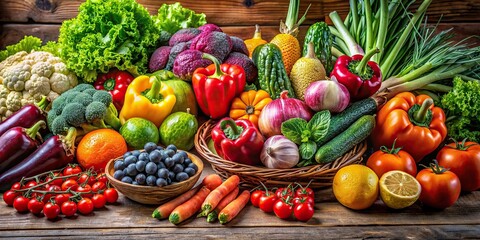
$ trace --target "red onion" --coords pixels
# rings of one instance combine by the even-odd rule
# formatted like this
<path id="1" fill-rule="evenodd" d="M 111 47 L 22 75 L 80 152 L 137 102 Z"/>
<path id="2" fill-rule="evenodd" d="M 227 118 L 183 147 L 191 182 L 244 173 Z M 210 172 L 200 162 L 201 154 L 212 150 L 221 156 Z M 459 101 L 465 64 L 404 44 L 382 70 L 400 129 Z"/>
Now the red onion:
<path id="1" fill-rule="evenodd" d="M 305 102 L 311 109 L 315 111 L 328 110 L 334 113 L 342 112 L 348 105 L 350 101 L 350 95 L 348 89 L 342 84 L 337 81 L 335 77 L 333 77 L 329 80 L 323 80 L 312 82 L 307 88 L 305 92 Z"/>
<path id="2" fill-rule="evenodd" d="M 267 138 L 276 135 L 281 135 L 281 124 L 285 121 L 292 118 L 302 118 L 308 121 L 312 118 L 312 113 L 308 106 L 302 101 L 298 99 L 292 98 L 287 98 L 288 91 L 283 91 L 278 99 L 274 100 L 265 106 L 260 114 L 258 123 L 260 132 Z"/>

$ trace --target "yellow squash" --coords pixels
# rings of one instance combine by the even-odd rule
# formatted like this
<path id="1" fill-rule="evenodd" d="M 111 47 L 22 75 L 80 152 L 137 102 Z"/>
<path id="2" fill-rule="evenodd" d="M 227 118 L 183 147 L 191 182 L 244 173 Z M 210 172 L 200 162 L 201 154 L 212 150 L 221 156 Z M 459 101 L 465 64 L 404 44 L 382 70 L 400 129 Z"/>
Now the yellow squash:
<path id="1" fill-rule="evenodd" d="M 244 40 L 244 42 L 247 48 L 249 53 L 249 57 L 251 58 L 254 50 L 257 46 L 267 43 L 262 37 L 259 25 L 257 24 L 255 25 L 256 29 L 253 38 Z"/>

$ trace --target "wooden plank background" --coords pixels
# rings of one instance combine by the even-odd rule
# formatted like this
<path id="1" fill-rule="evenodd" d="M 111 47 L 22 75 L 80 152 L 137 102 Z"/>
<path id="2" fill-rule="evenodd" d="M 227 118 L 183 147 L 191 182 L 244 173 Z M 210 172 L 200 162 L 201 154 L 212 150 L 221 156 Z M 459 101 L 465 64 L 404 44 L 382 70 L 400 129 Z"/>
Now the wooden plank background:
<path id="1" fill-rule="evenodd" d="M 61 22 L 74 17 L 78 14 L 78 6 L 85 1 L 77 0 L 0 0 L 0 49 L 21 39 L 25 35 L 34 35 L 46 40 L 57 40 L 58 32 Z M 253 24 L 260 24 L 265 39 L 270 40 L 278 31 L 279 21 L 285 18 L 288 7 L 289 0 L 238 0 L 222 1 L 200 0 L 181 0 L 182 5 L 197 12 L 204 12 L 207 16 L 207 21 L 221 26 L 225 32 L 246 39 L 252 36 L 254 29 Z M 441 18 L 441 29 L 454 27 L 459 40 L 471 35 L 480 35 L 480 0 L 434 0 L 428 10 L 428 22 L 435 23 Z M 302 14 L 310 3 L 311 5 L 306 21 L 301 29 L 299 38 L 302 40 L 308 26 L 317 21 L 324 21 L 331 11 L 338 11 L 343 17 L 347 14 L 349 7 L 348 0 L 304 0 L 301 4 L 300 10 Z M 137 0 L 148 9 L 151 14 L 155 14 L 162 3 L 172 3 L 177 1 Z M 416 3 L 414 7 L 420 4 Z"/>

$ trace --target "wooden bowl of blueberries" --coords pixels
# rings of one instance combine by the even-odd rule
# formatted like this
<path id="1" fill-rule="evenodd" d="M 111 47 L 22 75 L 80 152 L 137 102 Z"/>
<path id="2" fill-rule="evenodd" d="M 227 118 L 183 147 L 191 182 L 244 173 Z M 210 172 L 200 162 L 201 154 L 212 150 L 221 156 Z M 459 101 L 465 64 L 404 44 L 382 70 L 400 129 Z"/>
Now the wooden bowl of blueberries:
<path id="1" fill-rule="evenodd" d="M 105 169 L 106 175 L 112 185 L 120 192 L 128 198 L 134 201 L 144 204 L 160 204 L 189 190 L 193 187 L 198 180 L 204 167 L 201 159 L 195 155 L 185 151 L 179 150 L 172 144 L 166 147 L 158 146 L 154 143 L 150 142 L 145 145 L 143 150 L 135 150 L 127 152 L 121 157 L 110 160 L 107 164 Z"/>

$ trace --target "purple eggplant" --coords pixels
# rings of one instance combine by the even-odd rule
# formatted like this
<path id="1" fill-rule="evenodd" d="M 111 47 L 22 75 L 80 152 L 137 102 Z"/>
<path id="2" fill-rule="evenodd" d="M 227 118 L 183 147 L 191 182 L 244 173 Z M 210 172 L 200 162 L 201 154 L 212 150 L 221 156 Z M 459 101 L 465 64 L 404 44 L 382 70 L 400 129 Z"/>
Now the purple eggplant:
<path id="1" fill-rule="evenodd" d="M 35 104 L 28 104 L 24 106 L 6 119 L 2 122 L 0 122 L 0 136 L 2 135 L 11 128 L 16 127 L 21 127 L 28 128 L 32 126 L 40 120 L 47 121 L 45 116 L 44 111 L 49 104 L 48 99 L 44 96 L 40 101 Z"/>
<path id="2" fill-rule="evenodd" d="M 30 177 L 45 172 L 61 168 L 72 162 L 74 158 L 74 146 L 76 135 L 76 129 L 71 126 L 66 136 L 60 135 L 55 135 L 47 140 L 25 159 L 0 175 L 0 190 L 3 191 L 8 189 L 14 183 L 19 181 L 24 177 Z"/>
<path id="3" fill-rule="evenodd" d="M 36 137 L 38 132 L 40 128 L 45 128 L 45 121 L 40 120 L 31 127 L 27 129 L 22 127 L 14 127 L 10 129 L 0 136 L 0 173 L 4 172 L 8 169 L 12 167 L 30 155 L 34 151 L 37 149 L 40 143 Z"/>

